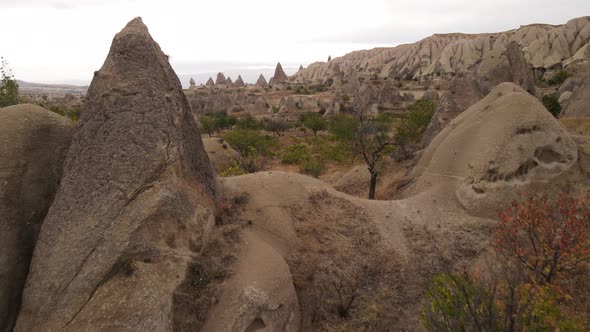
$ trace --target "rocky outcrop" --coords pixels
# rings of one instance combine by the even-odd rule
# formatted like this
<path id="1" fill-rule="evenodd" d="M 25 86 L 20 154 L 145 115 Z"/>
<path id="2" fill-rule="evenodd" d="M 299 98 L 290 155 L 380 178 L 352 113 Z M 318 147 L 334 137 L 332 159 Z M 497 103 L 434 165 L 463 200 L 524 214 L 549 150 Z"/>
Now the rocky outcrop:
<path id="1" fill-rule="evenodd" d="M 288 81 L 288 77 L 283 70 L 282 66 L 281 65 L 279 61 L 275 69 L 274 75 L 270 80 L 269 84 L 271 85 L 278 84 L 282 84 L 287 82 Z"/>
<path id="2" fill-rule="evenodd" d="M 63 162 L 69 146 L 73 132 L 73 125 L 69 119 L 35 105 L 21 104 L 0 109 L 0 173 L 0 331 L 10 331 L 15 323 L 21 300 L 21 295 L 26 279 L 32 254 L 42 222 L 56 193 L 62 174 Z"/>
<path id="3" fill-rule="evenodd" d="M 582 84 L 582 85 L 574 89 L 574 91 L 569 99 L 568 99 L 566 108 L 561 112 L 560 117 L 564 118 L 573 117 L 586 117 L 590 116 L 590 73 L 587 73 Z"/>
<path id="4" fill-rule="evenodd" d="M 495 215 L 499 206 L 508 206 L 516 197 L 518 192 L 527 190 L 528 186 L 538 183 L 544 188 L 550 181 L 575 168 L 578 158 L 577 146 L 568 134 L 539 101 L 514 83 L 502 83 L 491 91 L 486 97 L 455 118 L 436 136 L 425 150 L 413 172 L 417 179 L 407 192 L 414 194 L 437 187 L 448 191 L 445 195 L 454 195 L 463 208 L 471 213 Z"/>
<path id="5" fill-rule="evenodd" d="M 206 86 L 212 87 L 216 85 L 215 84 L 211 77 L 210 76 L 206 83 Z"/>
<path id="6" fill-rule="evenodd" d="M 194 90 L 196 87 L 195 82 L 193 78 L 191 78 L 189 82 L 190 86 L 189 84 L 189 90 Z"/>
<path id="7" fill-rule="evenodd" d="M 173 297 L 176 289 L 184 280 L 192 254 L 204 246 L 214 223 L 213 211 L 217 197 L 216 177 L 207 157 L 188 103 L 167 57 L 153 40 L 140 18 L 136 18 L 115 36 L 109 53 L 101 69 L 96 72 L 88 91 L 86 107 L 80 119 L 64 164 L 64 172 L 58 192 L 43 225 L 34 254 L 15 331 L 43 331 L 126 330 L 171 331 L 174 312 Z"/>
<path id="8" fill-rule="evenodd" d="M 463 73 L 453 79 L 448 91 L 441 97 L 436 109 L 427 128 L 424 133 L 422 142 L 424 146 L 428 146 L 434 137 L 446 126 L 448 122 L 479 101 L 483 97 L 478 84 L 473 74 L 469 73 Z"/>
<path id="9" fill-rule="evenodd" d="M 215 85 L 225 85 L 226 83 L 226 79 L 223 73 L 219 72 L 217 75 L 215 83 Z"/>
<path id="10" fill-rule="evenodd" d="M 228 76 L 226 80 L 226 83 L 227 87 L 234 87 L 234 84 L 231 78 L 231 77 Z"/>
<path id="11" fill-rule="evenodd" d="M 438 93 L 435 88 L 429 87 L 425 92 L 422 98 L 425 99 L 429 100 L 433 102 L 437 102 L 439 99 L 440 98 Z"/>
<path id="12" fill-rule="evenodd" d="M 245 85 L 243 80 L 240 74 L 234 83 L 234 87 L 244 87 L 244 85 Z"/>
<path id="13" fill-rule="evenodd" d="M 489 52 L 477 67 L 476 74 L 482 95 L 486 95 L 498 84 L 504 82 L 513 82 L 519 85 L 525 90 L 533 95 L 536 95 L 536 90 L 535 81 L 532 70 L 526 61 L 524 54 L 515 41 L 509 43 L 506 49 L 502 51 L 496 50 Z"/>
<path id="14" fill-rule="evenodd" d="M 557 69 L 573 63 L 573 58 L 581 58 L 587 51 L 581 51 L 590 41 L 590 17 L 580 17 L 560 26 L 537 24 L 523 26 L 517 29 L 497 33 L 479 34 L 465 34 L 455 33 L 434 35 L 412 44 L 405 44 L 390 48 L 376 48 L 371 50 L 355 51 L 327 62 L 317 62 L 310 65 L 304 70 L 295 74 L 292 78 L 298 82 L 310 82 L 321 83 L 327 79 L 328 69 L 338 63 L 345 79 L 354 73 L 369 78 L 375 73 L 381 78 L 421 78 L 450 77 L 466 70 L 473 71 L 479 62 L 495 54 L 500 55 L 511 42 L 515 42 L 524 54 L 528 66 L 535 69 L 540 76 L 546 71 Z"/>
<path id="15" fill-rule="evenodd" d="M 331 56 L 331 54 L 328 58 L 327 62 L 330 62 L 332 60 Z"/>
<path id="16" fill-rule="evenodd" d="M 260 75 L 256 82 L 256 86 L 261 87 L 266 87 L 268 85 L 266 80 L 262 73 Z"/>

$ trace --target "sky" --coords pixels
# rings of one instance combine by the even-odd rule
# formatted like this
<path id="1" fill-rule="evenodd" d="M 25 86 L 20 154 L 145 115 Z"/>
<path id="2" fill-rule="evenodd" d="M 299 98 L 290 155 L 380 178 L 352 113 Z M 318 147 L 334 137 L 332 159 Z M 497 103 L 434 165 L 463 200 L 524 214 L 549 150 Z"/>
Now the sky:
<path id="1" fill-rule="evenodd" d="M 590 15 L 590 0 L 424 0 L 420 1 L 376 0 L 146 0 L 0 0 L 0 20 L 2 27 L 0 42 L 0 55 L 7 60 L 16 78 L 24 81 L 46 83 L 89 84 L 95 70 L 100 68 L 108 52 L 113 37 L 134 17 L 141 16 L 154 38 L 169 56 L 173 67 L 185 86 L 191 76 L 200 83 L 221 70 L 235 79 L 240 73 L 246 82 L 254 82 L 261 72 L 269 79 L 277 62 L 281 62 L 287 74 L 293 74 L 302 65 L 342 55 L 355 50 L 394 46 L 399 44 L 417 41 L 435 33 L 462 32 L 466 33 L 495 32 L 517 28 L 521 25 L 536 23 L 562 24 L 573 18 Z"/>

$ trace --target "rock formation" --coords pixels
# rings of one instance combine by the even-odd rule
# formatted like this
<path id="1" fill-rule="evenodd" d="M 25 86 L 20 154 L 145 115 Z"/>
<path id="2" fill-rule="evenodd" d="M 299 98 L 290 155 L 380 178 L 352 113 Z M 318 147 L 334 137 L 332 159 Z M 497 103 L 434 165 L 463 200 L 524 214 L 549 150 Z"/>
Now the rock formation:
<path id="1" fill-rule="evenodd" d="M 228 76 L 226 80 L 226 83 L 227 87 L 234 87 L 234 83 L 231 78 L 231 77 Z"/>
<path id="2" fill-rule="evenodd" d="M 304 68 L 301 64 L 298 70 L 298 71 L 302 71 Z"/>
<path id="3" fill-rule="evenodd" d="M 256 83 L 256 86 L 261 87 L 266 87 L 268 85 L 266 80 L 262 73 L 260 75 Z"/>
<path id="4" fill-rule="evenodd" d="M 517 29 L 497 33 L 473 34 L 450 33 L 446 34 L 436 34 L 415 43 L 386 48 L 378 48 L 352 52 L 329 62 L 316 62 L 294 75 L 293 79 L 300 82 L 322 83 L 326 78 L 327 69 L 334 63 L 339 63 L 345 79 L 354 73 L 364 76 L 371 76 L 374 72 L 383 78 L 429 78 L 449 76 L 468 70 L 474 70 L 477 63 L 494 54 L 501 54 L 513 40 L 524 53 L 528 66 L 536 70 L 538 75 L 574 63 L 573 59 L 583 58 L 582 54 L 590 53 L 587 49 L 581 51 L 590 41 L 590 17 L 580 17 L 560 26 L 537 24 L 523 26 Z"/>
<path id="5" fill-rule="evenodd" d="M 245 85 L 243 80 L 241 76 L 240 74 L 234 83 L 234 86 L 237 87 L 244 87 L 244 85 Z"/>
<path id="6" fill-rule="evenodd" d="M 225 85 L 226 83 L 226 79 L 223 73 L 219 72 L 217 75 L 215 83 L 215 85 Z"/>
<path id="7" fill-rule="evenodd" d="M 206 83 L 206 86 L 211 86 L 209 87 L 215 86 L 215 84 L 211 77 L 210 76 Z"/>
<path id="8" fill-rule="evenodd" d="M 525 187 L 539 182 L 543 187 L 547 182 L 572 169 L 578 160 L 577 146 L 567 133 L 537 99 L 513 83 L 502 83 L 491 91 L 487 96 L 451 121 L 432 141 L 422 155 L 414 171 L 417 180 L 408 191 L 413 194 L 432 189 L 434 185 L 450 190 L 449 195 L 455 195 L 463 207 L 472 213 L 494 215 L 498 206 L 507 206 L 514 199 L 517 192 L 526 190 Z"/>
<path id="9" fill-rule="evenodd" d="M 96 72 L 88 91 L 86 107 L 80 119 L 64 164 L 64 172 L 58 192 L 43 225 L 34 254 L 15 331 L 42 331 L 127 330 L 162 331 L 171 330 L 175 311 L 173 298 L 176 288 L 183 282 L 193 252 L 198 252 L 206 242 L 214 223 L 213 211 L 217 197 L 216 177 L 207 157 L 188 103 L 182 91 L 181 84 L 160 47 L 152 38 L 140 18 L 136 18 L 114 37 L 109 53 L 101 69 Z"/>
<path id="10" fill-rule="evenodd" d="M 331 56 L 331 54 L 328 58 L 327 62 L 330 62 L 332 60 Z"/>
<path id="11" fill-rule="evenodd" d="M 0 173 L 0 331 L 10 331 L 15 323 L 21 300 L 21 293 L 25 284 L 31 258 L 41 224 L 49 208 L 61 179 L 63 164 L 73 133 L 73 125 L 69 119 L 35 105 L 21 104 L 0 109 Z"/>
<path id="12" fill-rule="evenodd" d="M 590 116 L 590 73 L 587 73 L 582 84 L 582 85 L 574 89 L 574 91 L 569 98 L 567 102 L 566 108 L 561 111 L 560 117 L 564 118 L 573 117 L 586 117 Z"/>
<path id="13" fill-rule="evenodd" d="M 448 91 L 443 95 L 437 105 L 437 108 L 428 126 L 425 131 L 422 142 L 424 146 L 428 146 L 432 140 L 447 124 L 451 120 L 476 103 L 483 97 L 478 84 L 472 73 L 463 73 L 453 79 Z"/>
<path id="14" fill-rule="evenodd" d="M 482 95 L 486 95 L 498 84 L 504 82 L 513 82 L 519 85 L 525 90 L 533 95 L 536 95 L 536 90 L 535 81 L 532 70 L 526 61 L 524 53 L 522 52 L 517 43 L 513 41 L 509 43 L 505 51 L 495 50 L 489 53 L 481 62 L 477 67 L 476 74 Z"/>
<path id="15" fill-rule="evenodd" d="M 284 83 L 288 81 L 288 77 L 283 70 L 281 65 L 280 62 L 278 62 L 274 74 L 274 75 L 270 80 L 269 84 L 271 85 Z"/>
<path id="16" fill-rule="evenodd" d="M 189 90 L 194 90 L 196 88 L 194 79 L 192 77 L 189 82 L 190 86 L 189 85 Z"/>

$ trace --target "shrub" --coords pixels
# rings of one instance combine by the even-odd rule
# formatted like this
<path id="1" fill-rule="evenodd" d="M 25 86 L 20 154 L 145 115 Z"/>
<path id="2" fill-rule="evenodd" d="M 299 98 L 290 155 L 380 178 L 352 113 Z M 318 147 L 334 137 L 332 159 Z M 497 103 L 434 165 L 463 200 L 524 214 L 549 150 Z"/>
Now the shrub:
<path id="1" fill-rule="evenodd" d="M 542 101 L 543 104 L 548 111 L 556 118 L 558 118 L 560 114 L 562 109 L 560 104 L 559 103 L 557 96 L 553 94 L 548 94 L 543 96 Z"/>
<path id="2" fill-rule="evenodd" d="M 267 131 L 272 132 L 280 136 L 284 135 L 284 132 L 290 128 L 290 124 L 287 122 L 283 120 L 278 120 L 270 119 L 264 122 L 264 129 Z"/>
<path id="3" fill-rule="evenodd" d="M 281 164 L 298 164 L 310 158 L 310 155 L 306 146 L 302 144 L 292 145 L 287 147 L 281 156 Z"/>
<path id="4" fill-rule="evenodd" d="M 276 145 L 277 141 L 271 137 L 266 135 L 261 135 L 258 131 L 250 129 L 236 129 L 225 134 L 223 138 L 229 144 L 240 154 L 240 164 L 247 172 L 256 172 L 262 168 L 262 162 L 261 157 L 273 155 L 270 148 Z"/>
<path id="5" fill-rule="evenodd" d="M 240 118 L 237 122 L 237 127 L 240 129 L 246 129 L 255 130 L 262 129 L 262 124 L 258 121 L 252 116 L 252 115 L 248 114 L 244 117 Z"/>
<path id="6" fill-rule="evenodd" d="M 555 74 L 552 78 L 546 81 L 547 84 L 552 85 L 560 85 L 568 78 L 572 76 L 573 75 L 569 72 L 565 70 L 560 70 L 559 72 Z"/>
<path id="7" fill-rule="evenodd" d="M 525 197 L 521 203 L 515 203 L 500 214 L 499 219 L 500 223 L 495 233 L 494 247 L 500 255 L 516 259 L 524 268 L 532 273 L 532 278 L 538 282 L 550 283 L 561 274 L 571 274 L 576 272 L 584 262 L 590 261 L 590 194 L 581 199 L 575 198 L 566 190 L 560 193 L 555 201 L 550 201 L 548 195 L 540 195 L 536 194 Z"/>
<path id="8" fill-rule="evenodd" d="M 402 136 L 409 141 L 414 142 L 421 140 L 423 134 L 431 119 L 435 109 L 434 103 L 432 101 L 425 99 L 420 99 L 410 106 L 406 118 L 402 120 L 398 129 L 398 134 Z"/>
<path id="9" fill-rule="evenodd" d="M 325 171 L 325 166 L 323 160 L 320 159 L 322 158 L 316 157 L 312 157 L 314 158 L 309 158 L 301 163 L 300 166 L 300 171 L 302 174 L 306 174 L 314 177 L 317 178 Z"/>

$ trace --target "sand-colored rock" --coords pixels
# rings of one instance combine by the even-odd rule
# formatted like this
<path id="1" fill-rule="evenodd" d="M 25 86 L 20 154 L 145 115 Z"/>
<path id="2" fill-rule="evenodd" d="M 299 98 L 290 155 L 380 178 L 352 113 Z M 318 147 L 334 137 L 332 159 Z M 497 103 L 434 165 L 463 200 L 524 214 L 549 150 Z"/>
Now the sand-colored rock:
<path id="1" fill-rule="evenodd" d="M 328 69 L 337 63 L 346 79 L 354 73 L 369 77 L 376 72 L 381 78 L 423 78 L 450 77 L 466 70 L 473 71 L 478 63 L 492 53 L 501 54 L 511 42 L 516 42 L 522 51 L 529 66 L 536 69 L 542 75 L 545 71 L 569 65 L 574 57 L 579 58 L 588 51 L 576 54 L 590 42 L 590 17 L 581 17 L 571 20 L 563 25 L 533 24 L 498 33 L 468 34 L 453 33 L 443 34 L 436 34 L 412 44 L 403 44 L 395 47 L 366 50 L 352 52 L 328 62 L 318 62 L 311 64 L 304 70 L 295 74 L 293 80 L 299 82 L 310 82 L 321 83 L 327 79 Z"/>
<path id="2" fill-rule="evenodd" d="M 192 77 L 189 81 L 189 90 L 194 90 L 196 87 L 195 82 L 193 78 Z"/>
<path id="3" fill-rule="evenodd" d="M 574 91 L 568 101 L 566 108 L 563 109 L 559 117 L 565 118 L 572 117 L 586 117 L 590 116 L 590 73 L 587 73 L 582 84 L 582 85 L 574 89 Z"/>
<path id="4" fill-rule="evenodd" d="M 243 80 L 240 74 L 234 83 L 234 87 L 244 87 L 244 85 L 245 85 Z"/>
<path id="5" fill-rule="evenodd" d="M 65 161 L 64 172 L 58 192 L 43 225 L 34 254 L 15 331 L 50 331 L 121 330 L 170 331 L 175 311 L 173 300 L 176 288 L 182 283 L 193 252 L 198 252 L 206 242 L 214 223 L 213 211 L 218 192 L 215 174 L 207 157 L 189 106 L 167 57 L 153 40 L 140 18 L 136 18 L 115 36 L 109 53 L 101 69 L 96 72 L 88 92 L 85 110 L 82 114 Z"/>
<path id="6" fill-rule="evenodd" d="M 215 86 L 215 84 L 212 78 L 210 76 L 206 83 L 206 86 L 211 86 L 209 87 Z"/>
<path id="7" fill-rule="evenodd" d="M 224 74 L 220 72 L 217 75 L 215 83 L 215 85 L 225 85 L 226 83 L 226 79 Z"/>
<path id="8" fill-rule="evenodd" d="M 227 87 L 234 87 L 234 83 L 231 78 L 231 77 L 228 76 L 225 82 L 226 82 Z"/>
<path id="9" fill-rule="evenodd" d="M 20 305 L 22 292 L 26 279 L 32 254 L 41 225 L 54 197 L 62 175 L 63 164 L 73 133 L 73 125 L 69 119 L 35 105 L 21 104 L 0 109 L 0 289 L 0 331 L 10 331 L 15 323 Z"/>
<path id="10" fill-rule="evenodd" d="M 455 195 L 465 209 L 475 214 L 496 213 L 497 206 L 505 206 L 515 199 L 516 192 L 536 183 L 546 183 L 572 169 L 578 160 L 577 146 L 568 134 L 538 100 L 513 83 L 502 83 L 483 99 L 455 118 L 434 138 L 422 155 L 414 171 L 417 180 L 408 191 L 412 195 L 441 185 Z"/>
<path id="11" fill-rule="evenodd" d="M 258 79 L 257 78 L 256 86 L 261 87 L 265 87 L 267 86 L 267 82 L 265 78 L 261 73 Z"/>
<path id="12" fill-rule="evenodd" d="M 204 148 L 213 167 L 218 174 L 223 172 L 239 160 L 239 154 L 232 148 L 220 138 L 216 137 L 202 137 Z"/>
<path id="13" fill-rule="evenodd" d="M 447 124 L 451 120 L 477 102 L 483 97 L 478 84 L 472 73 L 464 73 L 455 77 L 452 81 L 448 91 L 443 95 L 437 105 L 436 110 L 428 126 L 425 131 L 422 142 L 424 146 L 428 146 L 434 138 Z"/>
<path id="14" fill-rule="evenodd" d="M 280 63 L 281 62 L 277 63 L 273 77 L 270 79 L 269 83 L 270 85 L 287 83 L 286 82 L 288 81 L 288 77 L 285 73 Z"/>
<path id="15" fill-rule="evenodd" d="M 558 101 L 562 108 L 562 110 L 567 108 L 569 104 L 570 98 L 571 100 L 572 92 L 570 91 L 566 91 L 560 95 Z"/>

